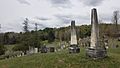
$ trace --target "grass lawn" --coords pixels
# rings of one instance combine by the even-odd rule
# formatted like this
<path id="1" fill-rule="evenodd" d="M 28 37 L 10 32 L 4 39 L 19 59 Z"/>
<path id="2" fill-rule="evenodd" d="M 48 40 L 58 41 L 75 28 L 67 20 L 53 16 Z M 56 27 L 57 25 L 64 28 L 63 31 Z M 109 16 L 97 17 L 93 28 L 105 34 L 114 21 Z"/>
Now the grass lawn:
<path id="1" fill-rule="evenodd" d="M 28 56 L 26 56 L 14 58 L 2 60 L 0 60 L 0 68 L 120 68 L 120 48 L 114 49 L 109 49 L 108 52 L 108 56 L 110 56 L 104 59 L 94 60 L 93 60 L 89 58 L 86 58 L 85 53 L 85 48 L 81 48 L 81 52 L 78 54 L 70 54 L 66 51 L 68 50 L 59 51 L 61 52 L 52 53 L 40 54 L 42 53 L 35 54 Z"/>

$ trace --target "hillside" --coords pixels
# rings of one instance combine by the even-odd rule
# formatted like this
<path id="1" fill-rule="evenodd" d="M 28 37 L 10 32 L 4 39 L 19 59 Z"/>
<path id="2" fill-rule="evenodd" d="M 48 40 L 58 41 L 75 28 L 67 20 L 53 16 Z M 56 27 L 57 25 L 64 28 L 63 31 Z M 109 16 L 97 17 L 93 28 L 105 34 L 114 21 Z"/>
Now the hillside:
<path id="1" fill-rule="evenodd" d="M 60 51 L 60 52 L 53 53 L 49 53 L 41 54 L 41 53 L 30 55 L 32 56 L 26 56 L 14 58 L 2 60 L 0 60 L 0 68 L 119 68 L 120 66 L 120 50 L 119 50 L 120 48 L 110 49 L 108 51 L 108 57 L 104 59 L 95 60 L 87 58 L 85 55 L 85 48 L 81 48 L 81 52 L 78 54 L 69 54 L 68 55 L 67 50 Z"/>

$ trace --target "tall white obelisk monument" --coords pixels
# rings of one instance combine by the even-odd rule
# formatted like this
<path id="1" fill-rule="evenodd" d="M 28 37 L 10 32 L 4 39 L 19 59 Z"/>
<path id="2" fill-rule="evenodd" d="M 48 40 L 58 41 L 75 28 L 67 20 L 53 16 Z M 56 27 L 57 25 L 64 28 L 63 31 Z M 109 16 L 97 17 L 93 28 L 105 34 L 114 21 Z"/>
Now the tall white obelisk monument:
<path id="1" fill-rule="evenodd" d="M 73 45 L 77 45 L 77 39 L 75 27 L 75 21 L 71 21 L 71 43 L 69 44 Z"/>
<path id="2" fill-rule="evenodd" d="M 91 14 L 91 26 L 92 24 L 91 33 L 91 39 L 90 43 L 91 41 L 90 47 L 85 50 L 87 51 L 86 54 L 88 57 L 97 58 L 103 58 L 107 56 L 107 51 L 103 48 L 100 46 L 99 41 L 100 43 L 99 38 L 99 27 L 97 14 L 97 10 L 94 8 L 93 7 Z"/>

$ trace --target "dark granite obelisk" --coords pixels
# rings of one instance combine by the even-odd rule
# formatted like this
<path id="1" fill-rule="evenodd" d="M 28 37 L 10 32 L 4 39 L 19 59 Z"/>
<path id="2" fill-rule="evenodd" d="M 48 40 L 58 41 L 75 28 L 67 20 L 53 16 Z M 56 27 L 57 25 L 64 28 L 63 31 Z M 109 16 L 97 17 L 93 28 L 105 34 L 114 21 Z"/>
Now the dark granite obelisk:
<path id="1" fill-rule="evenodd" d="M 94 8 L 93 7 L 91 14 L 91 23 L 92 27 L 91 32 L 91 42 L 90 47 L 86 49 L 87 53 L 86 51 L 86 55 L 92 58 L 102 58 L 106 57 L 106 50 L 100 46 L 99 41 L 99 28 L 97 14 L 97 10 Z"/>

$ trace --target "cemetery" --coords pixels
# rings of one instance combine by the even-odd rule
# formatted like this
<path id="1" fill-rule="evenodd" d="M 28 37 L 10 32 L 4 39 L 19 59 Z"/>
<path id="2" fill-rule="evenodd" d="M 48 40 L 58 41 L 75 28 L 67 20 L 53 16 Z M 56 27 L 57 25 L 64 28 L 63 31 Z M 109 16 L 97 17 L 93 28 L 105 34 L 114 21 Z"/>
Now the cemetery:
<path id="1" fill-rule="evenodd" d="M 67 28 L 63 30 L 68 32 L 61 32 L 61 34 L 60 36 L 60 32 L 57 33 L 57 30 L 55 36 L 53 36 L 55 32 L 52 32 L 53 29 L 45 28 L 47 29 L 40 32 L 47 31 L 42 35 L 38 30 L 37 23 L 35 31 L 31 32 L 31 34 L 29 34 L 28 29 L 26 29 L 28 24 L 28 19 L 26 18 L 24 22 L 25 33 L 21 34 L 22 36 L 23 34 L 22 44 L 16 45 L 10 49 L 8 48 L 5 54 L 1 55 L 0 58 L 0 68 L 119 68 L 120 66 L 120 48 L 119 33 L 110 35 L 111 36 L 110 38 L 109 35 L 105 34 L 101 37 L 100 28 L 99 28 L 100 26 L 97 9 L 96 8 L 92 8 L 94 9 L 91 9 L 91 17 L 90 22 L 91 20 L 91 26 L 89 30 L 91 31 L 86 37 L 82 38 L 79 37 L 82 35 L 82 33 L 80 33 L 80 28 L 78 31 L 78 27 L 75 23 L 75 19 L 70 21 L 71 25 Z M 45 42 L 39 42 L 42 41 L 38 39 L 43 38 L 44 41 Z M 30 35 L 34 35 L 32 38 L 30 38 Z M 46 39 L 47 37 L 47 43 L 44 39 Z M 58 30 L 59 31 L 61 31 L 62 29 L 62 28 Z M 28 39 L 28 38 L 32 39 L 32 41 Z M 48 35 L 48 36 L 44 36 L 44 35 Z M 56 35 L 57 37 L 55 40 Z M 41 36 L 39 35 L 40 33 L 41 35 Z M 114 38 L 111 38 L 112 36 Z M 78 35 L 79 32 L 79 36 Z M 48 31 L 48 34 L 47 33 Z M 58 41 L 59 40 L 61 41 Z M 25 46 L 22 46 L 23 45 Z"/>

